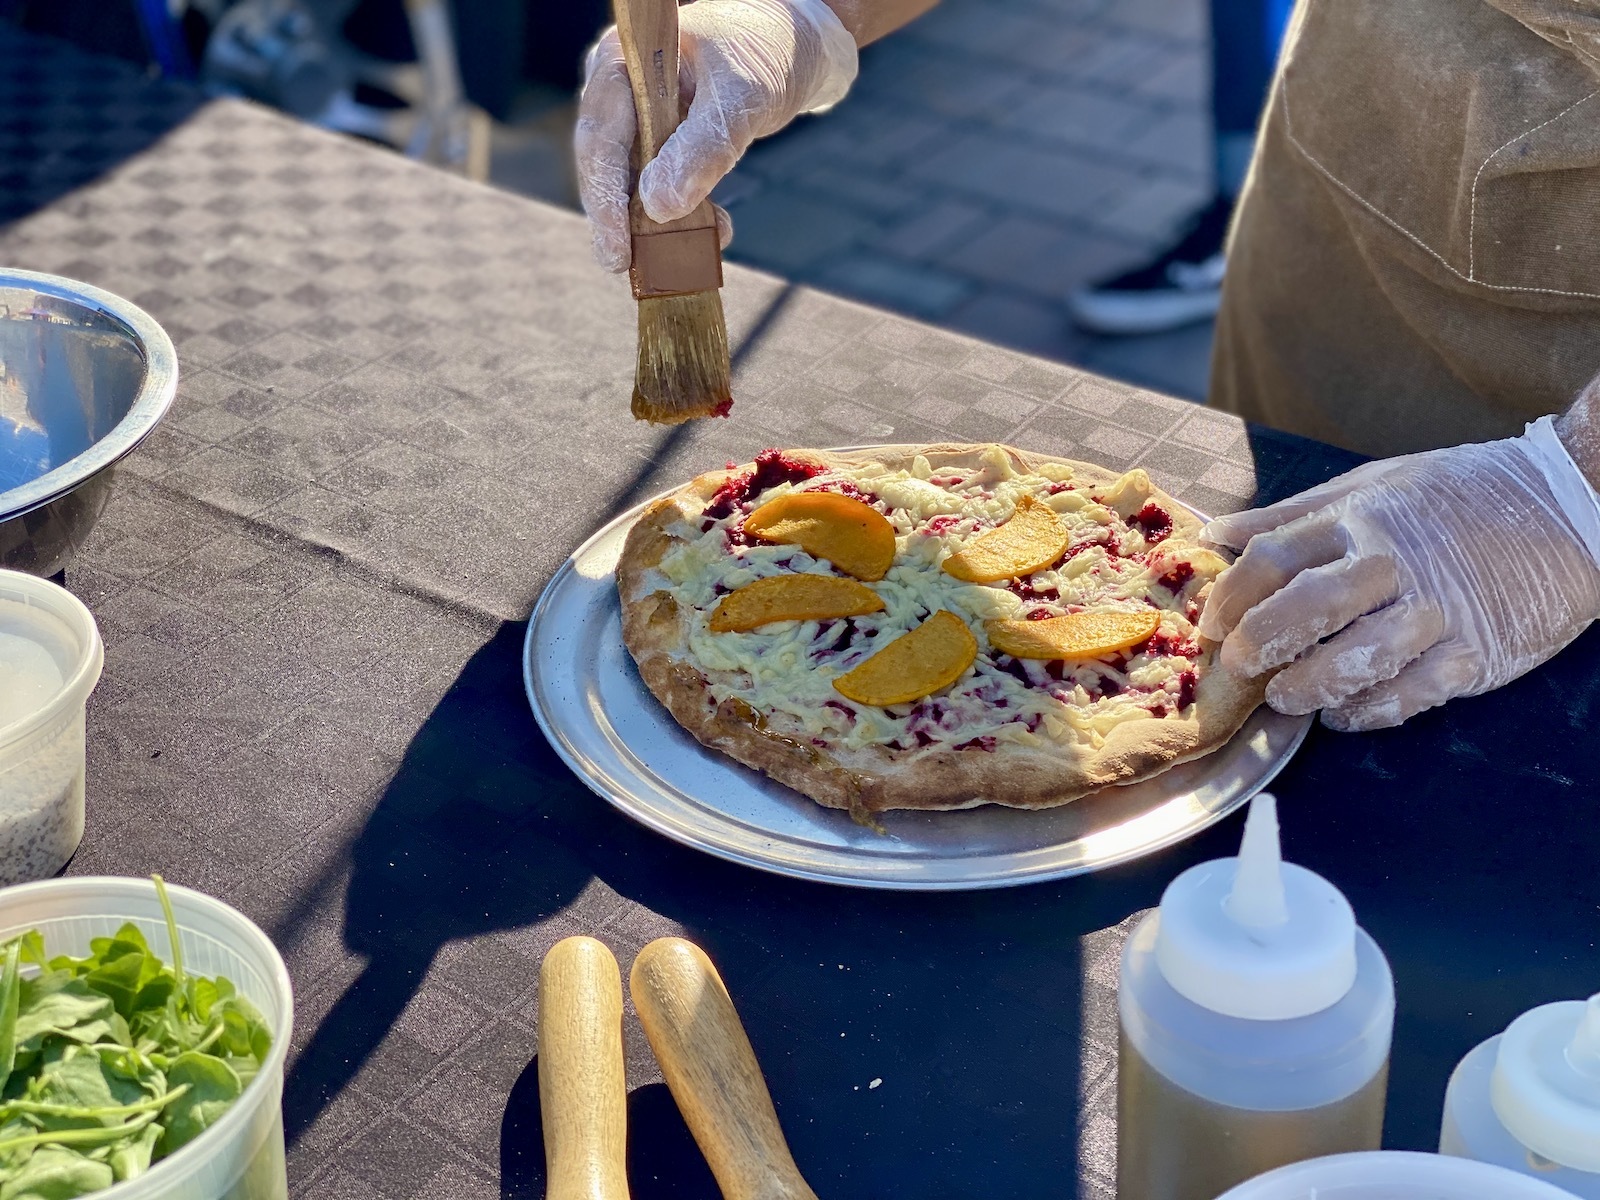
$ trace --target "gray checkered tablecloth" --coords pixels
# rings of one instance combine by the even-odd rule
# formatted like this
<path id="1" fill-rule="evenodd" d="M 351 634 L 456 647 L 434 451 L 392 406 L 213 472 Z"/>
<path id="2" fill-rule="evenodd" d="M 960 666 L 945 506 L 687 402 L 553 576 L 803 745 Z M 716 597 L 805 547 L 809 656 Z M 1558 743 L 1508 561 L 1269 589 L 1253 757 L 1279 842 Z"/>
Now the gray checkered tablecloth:
<path id="1" fill-rule="evenodd" d="M 294 1196 L 334 1200 L 542 1196 L 535 1049 L 538 959 L 560 937 L 583 931 L 607 940 L 624 964 L 651 937 L 684 932 L 708 947 L 740 1004 L 800 1163 L 822 1197 L 1111 1196 L 1114 1146 L 1115 970 L 1125 929 L 1185 865 L 1232 851 L 1237 821 L 1137 865 L 1054 885 L 972 895 L 880 895 L 789 882 L 706 858 L 642 831 L 598 800 L 554 758 L 527 712 L 520 676 L 521 626 L 546 579 L 581 538 L 619 509 L 704 468 L 772 446 L 990 438 L 1149 471 L 1177 495 L 1214 512 L 1294 490 L 1349 466 L 1349 457 L 1193 407 L 731 268 L 725 293 L 737 362 L 735 417 L 668 431 L 628 418 L 634 316 L 627 290 L 592 267 L 578 217 L 442 175 L 236 102 L 211 102 L 51 44 L 0 33 L 0 262 L 79 278 L 130 297 L 159 319 L 177 342 L 183 377 L 170 418 L 122 468 L 118 493 L 66 580 L 100 618 L 108 661 L 90 709 L 89 829 L 73 873 L 162 873 L 238 905 L 285 950 L 298 995 L 285 1108 Z M 1592 714 L 1600 709 L 1594 637 L 1513 687 L 1365 738 L 1315 734 L 1281 780 L 1287 853 L 1338 881 L 1395 963 L 1401 1001 L 1388 1134 L 1391 1145 L 1427 1148 L 1452 1062 L 1526 1006 L 1600 988 Z M 630 1014 L 628 1022 L 632 1193 L 641 1200 L 715 1195 Z"/>

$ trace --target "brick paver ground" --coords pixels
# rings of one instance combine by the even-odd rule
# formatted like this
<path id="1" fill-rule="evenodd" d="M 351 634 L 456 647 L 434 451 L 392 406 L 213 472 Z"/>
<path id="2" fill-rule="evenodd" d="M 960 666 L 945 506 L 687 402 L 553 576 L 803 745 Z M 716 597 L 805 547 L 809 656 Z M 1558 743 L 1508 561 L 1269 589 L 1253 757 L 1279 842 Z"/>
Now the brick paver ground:
<path id="1" fill-rule="evenodd" d="M 832 113 L 800 119 L 777 136 L 758 143 L 716 192 L 735 220 L 736 237 L 728 256 L 834 292 L 1190 398 L 1203 394 L 1211 332 L 1208 324 L 1156 338 L 1096 339 L 1070 326 L 1062 298 L 1070 287 L 1132 264 L 1163 242 L 1211 190 L 1203 0 L 945 0 L 927 16 L 864 52 L 858 84 Z M 571 182 L 551 180 L 550 142 L 504 137 L 495 175 L 503 184 L 545 195 L 562 195 Z M 544 138 L 559 137 L 560 120 L 544 117 Z"/>

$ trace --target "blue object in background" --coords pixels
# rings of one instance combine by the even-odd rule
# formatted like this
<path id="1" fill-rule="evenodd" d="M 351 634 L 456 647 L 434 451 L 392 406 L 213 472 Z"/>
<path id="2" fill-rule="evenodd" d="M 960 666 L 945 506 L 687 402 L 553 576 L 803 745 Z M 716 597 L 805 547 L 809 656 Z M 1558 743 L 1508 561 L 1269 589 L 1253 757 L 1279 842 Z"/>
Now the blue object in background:
<path id="1" fill-rule="evenodd" d="M 170 78 L 193 79 L 196 73 L 187 50 L 180 24 L 172 17 L 167 0 L 134 0 L 137 14 L 151 57 L 164 75 Z"/>
<path id="2" fill-rule="evenodd" d="M 1267 18 L 1266 43 L 1271 57 L 1275 62 L 1277 54 L 1281 49 L 1288 22 L 1293 9 L 1294 0 L 1267 0 Z"/>

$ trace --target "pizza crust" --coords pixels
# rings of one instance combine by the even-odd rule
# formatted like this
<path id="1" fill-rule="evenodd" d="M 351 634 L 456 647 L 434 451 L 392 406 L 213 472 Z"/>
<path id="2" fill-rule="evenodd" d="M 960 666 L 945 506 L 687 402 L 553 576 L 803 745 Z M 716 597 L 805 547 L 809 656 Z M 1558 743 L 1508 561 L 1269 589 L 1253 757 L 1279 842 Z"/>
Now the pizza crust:
<path id="1" fill-rule="evenodd" d="M 752 468 L 748 465 L 707 473 L 648 507 L 628 535 L 617 568 L 624 640 L 648 688 L 698 741 L 762 772 L 828 807 L 847 810 L 869 824 L 873 814 L 894 809 L 952 810 L 990 803 L 1025 809 L 1055 807 L 1107 786 L 1138 781 L 1224 745 L 1264 699 L 1266 679 L 1245 679 L 1228 672 L 1207 642 L 1209 665 L 1199 674 L 1194 701 L 1180 714 L 1114 725 L 1098 749 L 1055 742 L 1046 749 L 1006 742 L 991 750 L 891 750 L 884 747 L 820 746 L 767 729 L 761 716 L 735 696 L 717 705 L 708 691 L 709 679 L 686 659 L 690 617 L 672 595 L 654 585 L 650 575 L 678 540 L 668 530 L 686 517 L 695 517 L 727 479 Z M 988 445 L 883 446 L 860 452 L 786 451 L 786 458 L 848 469 L 874 462 L 898 470 L 919 454 L 937 468 L 977 468 Z M 1002 447 L 1017 471 L 1035 473 L 1046 463 L 1070 465 L 1075 477 L 1097 488 L 1111 488 L 1122 476 L 1093 465 Z M 1171 540 L 1197 544 L 1201 522 L 1170 497 L 1153 488 L 1148 498 L 1164 505 L 1174 521 Z"/>

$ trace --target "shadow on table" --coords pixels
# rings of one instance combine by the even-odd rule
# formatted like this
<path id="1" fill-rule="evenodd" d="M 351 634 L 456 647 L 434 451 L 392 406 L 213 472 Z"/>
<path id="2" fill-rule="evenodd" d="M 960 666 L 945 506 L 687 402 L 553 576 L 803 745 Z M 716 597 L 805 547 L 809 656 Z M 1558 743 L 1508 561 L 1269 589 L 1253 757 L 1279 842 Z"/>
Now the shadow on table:
<path id="1" fill-rule="evenodd" d="M 505 625 L 472 658 L 410 745 L 396 776 L 352 847 L 343 939 L 369 963 L 316 1029 L 287 1081 L 284 1118 L 292 1143 L 375 1055 L 432 970 L 470 993 L 493 987 L 470 961 L 435 963 L 447 942 L 539 924 L 558 913 L 566 926 L 595 932 L 613 946 L 623 967 L 649 938 L 683 929 L 707 948 L 735 996 L 799 1161 L 821 1194 L 956 1196 L 1029 1193 L 1046 1177 L 1066 1197 L 1078 1154 L 1078 1095 L 1104 1082 L 1114 1044 L 1114 1012 L 1085 1002 L 1079 939 L 1154 901 L 1167 872 L 1124 873 L 1001 892 L 917 895 L 855 891 L 782 879 L 709 858 L 650 834 L 595 798 L 556 758 L 530 716 L 520 681 L 523 625 Z M 636 1198 L 712 1194 L 692 1169 L 681 1121 L 659 1088 L 633 1097 Z M 532 1065 L 516 1085 L 501 1128 L 505 1196 L 536 1195 L 544 1182 Z M 594 878 L 650 912 L 578 899 Z M 1086 1020 L 1096 1047 L 1088 1076 L 1080 1071 Z M 376 1072 L 432 1068 L 429 1061 L 373 1063 Z M 525 987 L 529 963 L 514 966 Z"/>
<path id="2" fill-rule="evenodd" d="M 566 908 L 593 877 L 625 873 L 630 852 L 647 858 L 655 841 L 603 808 L 560 762 L 534 723 L 522 692 L 521 649 L 525 625 L 504 625 L 471 659 L 407 748 L 401 765 L 351 849 L 343 935 L 346 946 L 367 959 L 367 966 L 318 1027 L 286 1083 L 286 1136 L 295 1143 L 332 1098 L 361 1071 L 414 997 L 441 949 L 450 941 L 532 925 Z M 694 429 L 688 423 L 661 432 L 651 460 L 616 490 L 612 509 L 621 510 L 651 492 L 650 474 Z M 734 351 L 735 364 L 762 340 L 794 291 L 787 287 L 777 294 Z M 284 927 L 298 924 L 328 881 L 311 883 Z"/>
<path id="3" fill-rule="evenodd" d="M 351 877 L 346 896 L 343 936 L 347 947 L 367 958 L 367 966 L 321 1023 L 286 1082 L 285 1129 L 291 1144 L 368 1060 L 416 993 L 442 947 L 453 940 L 534 923 L 567 906 L 593 875 L 588 861 L 563 839 L 557 817 L 585 792 L 551 753 L 522 699 L 520 664 L 522 627 L 506 625 L 473 656 L 409 747 L 400 768 L 350 851 Z"/>
<path id="4" fill-rule="evenodd" d="M 17 220 L 101 176 L 147 148 L 192 116 L 207 100 L 197 88 L 149 77 L 127 61 L 87 54 L 63 41 L 26 32 L 0 19 L 0 135 L 6 146 L 0 197 L 0 225 Z"/>
<path id="5" fill-rule="evenodd" d="M 1247 430 L 1248 448 L 1254 467 L 1258 488 L 1253 507 L 1264 507 L 1335 477 L 1367 460 L 1363 456 L 1258 425 L 1248 425 Z"/>
<path id="6" fill-rule="evenodd" d="M 627 1166 L 631 1196 L 667 1200 L 705 1200 L 718 1194 L 717 1185 L 664 1083 L 653 1083 L 632 1090 L 628 1097 L 627 1115 L 628 1131 Z M 542 1135 L 542 1116 L 537 1075 L 537 1057 L 522 1072 L 511 1092 L 501 1124 L 500 1174 L 502 1200 L 541 1200 L 547 1193 Z"/>

